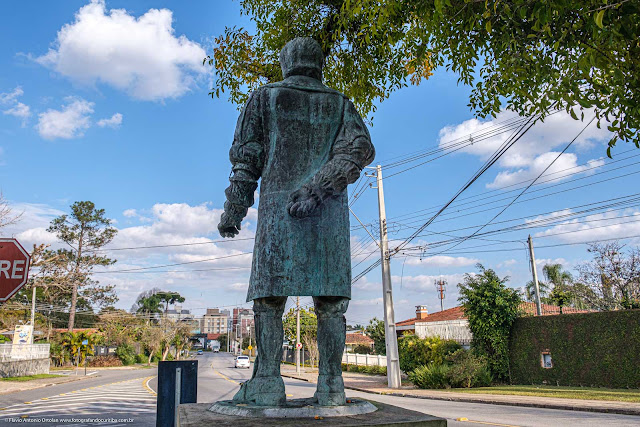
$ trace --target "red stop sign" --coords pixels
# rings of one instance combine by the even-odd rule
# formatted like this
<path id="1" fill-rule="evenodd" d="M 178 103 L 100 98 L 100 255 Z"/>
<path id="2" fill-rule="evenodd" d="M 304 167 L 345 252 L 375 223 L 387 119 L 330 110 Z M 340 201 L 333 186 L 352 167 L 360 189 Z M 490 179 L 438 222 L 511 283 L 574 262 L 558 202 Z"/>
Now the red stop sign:
<path id="1" fill-rule="evenodd" d="M 0 302 L 5 302 L 23 287 L 27 283 L 30 258 L 29 254 L 24 249 L 15 239 L 0 238 Z"/>

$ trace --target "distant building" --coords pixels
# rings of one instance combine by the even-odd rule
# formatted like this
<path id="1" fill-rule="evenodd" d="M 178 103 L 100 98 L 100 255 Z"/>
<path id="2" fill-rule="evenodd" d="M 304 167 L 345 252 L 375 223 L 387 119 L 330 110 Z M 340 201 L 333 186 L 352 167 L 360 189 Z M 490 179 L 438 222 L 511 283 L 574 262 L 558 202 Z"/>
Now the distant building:
<path id="1" fill-rule="evenodd" d="M 414 334 L 421 338 L 436 336 L 441 338 L 454 340 L 464 346 L 469 346 L 472 339 L 472 334 L 469 328 L 468 321 L 461 306 L 455 307 L 445 310 L 436 312 L 429 314 L 426 306 L 421 305 L 416 307 L 416 317 L 396 323 L 396 330 L 399 336 L 409 333 Z M 577 313 L 584 313 L 590 311 L 577 309 L 570 307 L 563 307 L 561 312 L 560 307 L 552 305 L 542 304 L 542 315 L 549 315 Z M 522 302 L 520 308 L 523 316 L 536 316 L 536 305 L 532 302 Z"/>
<path id="2" fill-rule="evenodd" d="M 454 340 L 464 346 L 469 345 L 472 337 L 467 320 L 461 307 L 457 307 L 429 314 L 426 306 L 422 305 L 416 307 L 416 317 L 396 323 L 396 330 L 399 335 L 409 333 L 414 334 L 421 338 L 433 336 L 438 336 L 441 338 Z"/>
<path id="3" fill-rule="evenodd" d="M 239 336 L 243 336 L 248 334 L 248 328 L 254 329 L 254 313 L 252 309 L 238 308 L 233 308 L 232 326 L 232 330 Z"/>
<path id="4" fill-rule="evenodd" d="M 189 323 L 192 328 L 192 332 L 195 334 L 200 333 L 200 323 L 191 312 L 187 309 L 183 309 L 181 305 L 175 305 L 173 309 L 167 310 L 164 314 L 165 318 L 171 321 L 176 322 L 180 322 Z"/>
<path id="5" fill-rule="evenodd" d="M 367 346 L 373 349 L 374 345 L 374 340 L 369 337 L 363 333 L 347 333 L 345 341 L 345 348 L 346 352 L 352 352 L 354 348 L 358 346 L 363 345 Z"/>
<path id="6" fill-rule="evenodd" d="M 226 310 L 222 310 L 215 308 L 208 308 L 202 318 L 200 324 L 201 333 L 206 334 L 224 334 L 228 332 L 228 328 L 229 312 Z"/>

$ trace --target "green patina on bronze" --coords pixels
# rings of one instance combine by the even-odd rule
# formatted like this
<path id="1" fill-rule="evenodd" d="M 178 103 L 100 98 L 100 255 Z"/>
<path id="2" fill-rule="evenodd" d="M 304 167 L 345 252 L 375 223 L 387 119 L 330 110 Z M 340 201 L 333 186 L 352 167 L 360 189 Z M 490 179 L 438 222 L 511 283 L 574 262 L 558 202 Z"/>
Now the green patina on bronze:
<path id="1" fill-rule="evenodd" d="M 226 193 L 225 209 L 218 227 L 222 237 L 233 237 L 238 234 L 242 220 L 253 203 L 257 182 L 261 179 L 258 221 L 247 301 L 254 300 L 257 351 L 252 379 L 243 383 L 233 402 L 264 406 L 283 406 L 286 402 L 284 385 L 279 370 L 283 337 L 282 316 L 287 296 L 313 296 L 318 318 L 319 376 L 315 399 L 321 406 L 337 406 L 346 404 L 341 367 L 341 359 L 345 341 L 345 314 L 351 294 L 350 230 L 346 186 L 356 181 L 364 167 L 372 162 L 375 153 L 367 128 L 350 99 L 321 83 L 323 55 L 319 45 L 310 38 L 296 38 L 283 48 L 280 59 L 285 79 L 280 82 L 263 86 L 251 94 L 239 118 L 230 155 L 232 174 Z"/>
<path id="2" fill-rule="evenodd" d="M 374 151 L 367 128 L 352 103 L 342 94 L 321 84 L 313 64 L 318 58 L 302 49 L 295 48 L 306 39 L 299 38 L 288 44 L 280 55 L 286 78 L 280 82 L 264 86 L 252 93 L 239 118 L 230 155 L 233 173 L 230 187 L 226 190 L 227 200 L 219 229 L 224 236 L 234 236 L 248 208 L 253 205 L 257 181 L 261 178 L 257 228 L 250 283 L 247 300 L 273 296 L 351 296 L 351 278 L 349 217 L 346 187 L 358 178 L 362 169 L 373 161 Z"/>

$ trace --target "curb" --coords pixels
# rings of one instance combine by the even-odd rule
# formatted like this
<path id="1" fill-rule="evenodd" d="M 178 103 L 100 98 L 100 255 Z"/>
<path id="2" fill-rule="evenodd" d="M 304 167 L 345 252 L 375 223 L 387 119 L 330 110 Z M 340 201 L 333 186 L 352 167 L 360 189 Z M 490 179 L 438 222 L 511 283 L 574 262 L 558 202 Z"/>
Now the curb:
<path id="1" fill-rule="evenodd" d="M 355 387 L 345 385 L 345 389 L 357 391 L 372 394 L 399 397 L 407 397 L 430 400 L 451 401 L 470 403 L 487 404 L 507 406 L 530 407 L 547 409 L 568 410 L 586 412 L 605 413 L 640 416 L 640 409 L 633 409 L 598 407 L 593 407 L 564 405 L 559 403 L 540 403 L 518 402 L 508 402 L 497 400 L 478 399 L 455 396 L 448 397 L 442 396 L 423 396 L 405 393 L 395 392 L 381 392 Z M 295 379 L 311 383 L 313 381 L 286 374 L 280 375 L 287 378 Z"/>

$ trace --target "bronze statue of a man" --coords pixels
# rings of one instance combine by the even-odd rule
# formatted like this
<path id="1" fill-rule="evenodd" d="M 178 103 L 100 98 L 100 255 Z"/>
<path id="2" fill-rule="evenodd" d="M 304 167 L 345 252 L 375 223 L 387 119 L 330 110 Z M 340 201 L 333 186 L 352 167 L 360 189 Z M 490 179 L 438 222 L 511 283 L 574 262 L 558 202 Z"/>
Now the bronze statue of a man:
<path id="1" fill-rule="evenodd" d="M 356 181 L 364 167 L 372 162 L 375 152 L 366 126 L 350 100 L 343 94 L 322 84 L 323 53 L 319 44 L 311 38 L 295 38 L 281 50 L 280 59 L 284 81 L 263 86 L 251 94 L 239 118 L 230 152 L 232 170 L 223 213 L 218 229 L 223 237 L 233 237 L 238 234 L 242 220 L 253 203 L 257 182 L 261 177 L 257 230 L 247 301 L 254 301 L 257 353 L 252 377 L 234 397 L 234 401 L 265 406 L 286 404 L 285 389 L 280 373 L 283 336 L 282 317 L 287 296 L 313 296 L 318 323 L 319 375 L 315 396 L 320 406 L 345 405 L 341 365 L 345 342 L 345 314 L 351 294 L 350 236 L 347 185 Z"/>

